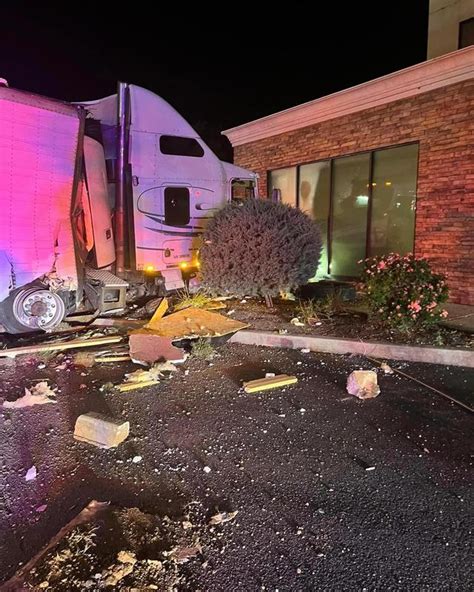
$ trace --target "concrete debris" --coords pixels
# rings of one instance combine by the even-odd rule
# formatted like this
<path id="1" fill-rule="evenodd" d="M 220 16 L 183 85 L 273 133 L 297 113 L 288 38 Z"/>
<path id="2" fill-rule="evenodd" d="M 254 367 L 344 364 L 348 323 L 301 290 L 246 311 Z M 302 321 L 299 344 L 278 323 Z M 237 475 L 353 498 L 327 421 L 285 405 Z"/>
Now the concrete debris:
<path id="1" fill-rule="evenodd" d="M 121 392 L 125 392 L 139 388 L 143 388 L 150 385 L 158 384 L 160 379 L 163 375 L 163 372 L 173 372 L 177 371 L 176 366 L 170 362 L 167 361 L 154 364 L 149 370 L 138 370 L 132 373 L 126 374 L 126 381 L 117 387 Z"/>
<path id="2" fill-rule="evenodd" d="M 290 322 L 292 325 L 302 327 L 300 326 L 305 326 L 305 323 L 300 321 L 299 318 L 295 317 L 293 318 L 292 318 Z"/>
<path id="3" fill-rule="evenodd" d="M 35 465 L 31 466 L 26 473 L 25 477 L 25 481 L 28 481 L 35 480 L 37 476 L 37 470 Z"/>
<path id="4" fill-rule="evenodd" d="M 353 371 L 349 376 L 347 382 L 347 392 L 350 394 L 362 399 L 374 398 L 381 392 L 377 382 L 377 376 L 376 372 L 359 370 L 360 371 Z"/>
<path id="5" fill-rule="evenodd" d="M 41 513 L 45 511 L 47 508 L 47 504 L 43 504 L 35 508 L 35 510 L 37 513 Z"/>
<path id="6" fill-rule="evenodd" d="M 303 348 L 299 351 L 302 353 L 310 353 L 311 350 L 308 348 Z"/>
<path id="7" fill-rule="evenodd" d="M 238 513 L 238 511 L 227 513 L 229 512 L 219 512 L 210 518 L 209 525 L 215 526 L 223 523 L 228 522 L 234 519 Z"/>
<path id="8" fill-rule="evenodd" d="M 2 406 L 5 408 L 15 409 L 27 407 L 35 405 L 51 403 L 56 403 L 57 401 L 51 398 L 55 396 L 54 390 L 50 388 L 47 382 L 41 381 L 29 389 L 25 387 L 25 395 L 13 402 L 5 401 Z"/>
<path id="9" fill-rule="evenodd" d="M 254 380 L 243 383 L 244 388 L 245 392 L 250 393 L 276 388 L 293 384 L 299 380 L 295 376 L 291 376 L 284 374 L 272 377 Z"/>
<path id="10" fill-rule="evenodd" d="M 180 564 L 185 563 L 190 559 L 196 557 L 200 553 L 202 553 L 202 549 L 201 545 L 197 544 L 198 545 L 192 546 L 175 547 L 170 551 L 163 551 L 163 555 L 168 558 L 175 562 Z"/>
<path id="11" fill-rule="evenodd" d="M 116 447 L 128 437 L 130 428 L 129 422 L 111 418 L 101 414 L 93 412 L 89 412 L 78 417 L 75 424 L 74 437 L 77 440 L 89 443 L 100 448 L 109 448 Z"/>
<path id="12" fill-rule="evenodd" d="M 209 466 L 205 466 L 204 465 L 203 470 L 206 474 L 209 474 L 211 472 L 211 468 Z"/>
<path id="13" fill-rule="evenodd" d="M 136 464 L 141 462 L 143 457 L 138 455 L 133 457 L 132 462 Z"/>
<path id="14" fill-rule="evenodd" d="M 111 566 L 102 573 L 103 585 L 107 587 L 114 587 L 124 578 L 132 572 L 137 561 L 135 554 L 128 551 L 120 551 L 117 555 L 117 563 Z"/>
<path id="15" fill-rule="evenodd" d="M 384 361 L 381 365 L 381 369 L 383 370 L 385 374 L 394 374 L 394 373 L 393 369 L 386 363 Z"/>
<path id="16" fill-rule="evenodd" d="M 145 330 L 138 330 L 131 333 L 129 337 L 129 344 L 130 356 L 133 361 L 144 362 L 151 364 L 163 360 L 175 363 L 181 363 L 185 361 L 186 355 L 182 349 L 175 347 L 172 343 L 170 338 L 159 335 L 153 332 L 149 332 Z"/>
<path id="17" fill-rule="evenodd" d="M 78 366 L 82 366 L 86 368 L 90 368 L 90 367 L 94 366 L 97 353 L 81 351 L 74 354 L 73 363 Z"/>

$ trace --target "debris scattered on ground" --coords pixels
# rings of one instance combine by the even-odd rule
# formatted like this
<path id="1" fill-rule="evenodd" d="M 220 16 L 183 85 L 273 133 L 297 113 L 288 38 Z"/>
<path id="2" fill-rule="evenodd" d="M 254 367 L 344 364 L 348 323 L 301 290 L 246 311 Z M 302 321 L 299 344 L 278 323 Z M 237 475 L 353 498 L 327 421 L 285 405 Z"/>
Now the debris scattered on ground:
<path id="1" fill-rule="evenodd" d="M 47 508 L 47 504 L 43 504 L 37 507 L 36 507 L 35 511 L 39 513 L 40 513 L 44 512 Z"/>
<path id="2" fill-rule="evenodd" d="M 28 481 L 35 480 L 37 476 L 37 470 L 35 464 L 28 469 L 28 470 L 25 475 L 25 481 Z"/>
<path id="3" fill-rule="evenodd" d="M 55 397 L 55 389 L 51 389 L 46 381 L 41 381 L 29 389 L 25 387 L 25 395 L 14 402 L 4 401 L 3 406 L 5 408 L 15 409 L 27 407 L 35 405 L 40 405 L 50 403 L 56 403 L 57 401 L 51 397 Z"/>
<path id="4" fill-rule="evenodd" d="M 169 307 L 169 304 L 167 298 L 162 298 L 158 304 L 154 312 L 152 317 L 148 323 L 144 325 L 145 328 L 154 330 L 156 325 L 161 319 L 167 311 Z"/>
<path id="5" fill-rule="evenodd" d="M 59 342 L 46 342 L 41 344 L 7 349 L 0 350 L 0 357 L 15 357 L 18 355 L 22 355 L 50 351 L 58 351 L 77 348 L 100 346 L 101 345 L 120 342 L 123 337 L 116 335 L 110 335 L 112 336 L 99 337 Z"/>
<path id="6" fill-rule="evenodd" d="M 364 460 L 357 456 L 356 456 L 352 458 L 354 459 L 354 461 L 362 468 L 367 471 L 371 471 L 375 470 L 375 466 L 368 463 Z"/>
<path id="7" fill-rule="evenodd" d="M 249 326 L 250 325 L 229 318 L 220 314 L 197 308 L 191 307 L 173 313 L 164 317 L 154 324 L 153 333 L 154 334 L 174 340 L 191 338 L 221 336 L 234 333 Z M 132 335 L 138 333 L 142 333 L 142 331 L 133 331 Z"/>
<path id="8" fill-rule="evenodd" d="M 91 502 L 78 516 L 67 525 L 31 560 L 19 569 L 13 578 L 6 583 L 8 589 L 50 589 L 59 592 L 112 589 L 123 590 L 162 590 L 195 589 L 187 578 L 190 572 L 181 565 L 195 562 L 198 569 L 207 565 L 204 553 L 208 551 L 214 553 L 222 551 L 220 542 L 206 520 L 207 512 L 201 503 L 193 502 L 183 509 L 184 513 L 181 517 L 173 519 L 143 512 L 137 508 L 124 508 Z M 222 522 L 229 521 L 232 514 L 223 514 Z"/>
<path id="9" fill-rule="evenodd" d="M 202 553 L 202 548 L 199 544 L 195 546 L 175 547 L 170 552 L 164 551 L 163 554 L 164 556 L 179 564 L 185 563 L 189 561 L 189 559 L 196 557 L 198 554 Z"/>
<path id="10" fill-rule="evenodd" d="M 300 319 L 296 317 L 295 317 L 291 319 L 290 323 L 295 326 L 299 326 L 300 327 L 305 326 L 305 323 L 300 321 Z"/>
<path id="11" fill-rule="evenodd" d="M 308 348 L 303 348 L 299 350 L 301 351 L 299 352 L 304 353 L 310 353 L 311 350 Z"/>
<path id="12" fill-rule="evenodd" d="M 206 474 L 209 474 L 211 472 L 211 468 L 209 466 L 205 466 L 204 465 L 203 470 Z"/>
<path id="13" fill-rule="evenodd" d="M 242 383 L 244 387 L 245 392 L 250 393 L 276 388 L 293 384 L 299 380 L 295 376 L 291 376 L 284 374 L 280 375 L 277 375 L 273 377 L 258 379 Z"/>
<path id="14" fill-rule="evenodd" d="M 265 374 L 265 378 L 274 378 L 276 376 L 275 373 L 269 372 Z"/>
<path id="15" fill-rule="evenodd" d="M 381 392 L 377 382 L 377 375 L 375 371 L 358 370 L 352 372 L 347 379 L 347 392 L 350 394 L 362 399 L 374 398 Z"/>
<path id="16" fill-rule="evenodd" d="M 174 372 L 178 370 L 175 365 L 168 361 L 155 363 L 150 369 L 146 370 L 141 369 L 125 375 L 126 379 L 125 382 L 117 386 L 117 389 L 124 392 L 153 385 L 158 383 L 164 372 Z"/>
<path id="17" fill-rule="evenodd" d="M 182 349 L 176 347 L 172 344 L 171 339 L 145 330 L 138 330 L 132 332 L 129 337 L 129 344 L 130 356 L 133 361 L 144 362 L 151 364 L 158 361 L 167 360 L 173 363 L 181 363 L 185 361 L 186 355 Z"/>
<path id="18" fill-rule="evenodd" d="M 132 572 L 137 561 L 135 554 L 128 551 L 120 551 L 117 555 L 117 563 L 112 565 L 103 572 L 101 578 L 105 587 L 115 587 L 118 583 Z"/>
<path id="19" fill-rule="evenodd" d="M 133 457 L 132 462 L 136 464 L 141 462 L 143 457 L 138 455 Z"/>
<path id="20" fill-rule="evenodd" d="M 388 363 L 382 362 L 380 368 L 381 366 L 381 368 L 385 374 L 394 374 L 394 370 L 387 364 Z"/>
<path id="21" fill-rule="evenodd" d="M 74 354 L 73 359 L 73 363 L 78 366 L 82 366 L 86 368 L 89 368 L 94 366 L 97 353 L 86 351 L 81 351 Z"/>
<path id="22" fill-rule="evenodd" d="M 130 422 L 108 417 L 102 414 L 93 412 L 89 412 L 78 417 L 75 424 L 74 437 L 77 440 L 89 443 L 100 448 L 109 448 L 116 447 L 128 437 L 130 428 Z"/>
<path id="23" fill-rule="evenodd" d="M 116 355 L 111 355 L 99 356 L 95 357 L 95 362 L 102 363 L 110 363 L 117 362 L 128 361 L 132 358 L 127 354 L 118 354 Z"/>
<path id="24" fill-rule="evenodd" d="M 211 518 L 208 524 L 213 526 L 228 522 L 234 519 L 238 513 L 238 511 L 233 511 L 235 512 L 219 512 L 211 517 Z"/>

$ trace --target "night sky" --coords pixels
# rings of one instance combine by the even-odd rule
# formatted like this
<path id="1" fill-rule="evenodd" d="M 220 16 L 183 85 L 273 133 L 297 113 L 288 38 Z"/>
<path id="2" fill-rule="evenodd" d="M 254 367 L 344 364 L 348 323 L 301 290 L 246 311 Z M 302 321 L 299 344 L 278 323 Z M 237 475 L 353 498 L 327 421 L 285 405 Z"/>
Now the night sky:
<path id="1" fill-rule="evenodd" d="M 8 79 L 10 86 L 65 100 L 90 100 L 114 93 L 118 79 L 146 87 L 168 100 L 205 138 L 223 156 L 227 156 L 225 141 L 220 142 L 218 131 L 346 88 L 423 61 L 426 57 L 428 14 L 428 0 L 414 0 L 347 2 L 324 2 L 287 2 L 283 11 L 270 2 L 265 9 L 258 3 L 222 3 L 221 12 L 195 4 L 193 9 L 177 2 L 165 8 L 162 2 L 140 2 L 126 3 L 127 9 L 120 8 L 121 3 L 64 3 L 70 14 L 37 2 L 18 2 L 2 7 L 0 43 L 0 76 Z M 103 16 L 96 16 L 100 6 Z"/>

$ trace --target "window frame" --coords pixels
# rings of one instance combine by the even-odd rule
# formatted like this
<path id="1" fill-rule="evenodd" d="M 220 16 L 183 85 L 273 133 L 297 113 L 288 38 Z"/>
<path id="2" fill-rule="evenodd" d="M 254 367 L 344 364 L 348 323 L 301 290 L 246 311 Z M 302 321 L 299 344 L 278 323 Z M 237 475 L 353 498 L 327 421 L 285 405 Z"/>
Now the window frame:
<path id="1" fill-rule="evenodd" d="M 186 136 L 181 136 L 169 134 L 162 134 L 159 138 L 159 147 L 161 155 L 170 156 L 174 156 L 188 158 L 200 158 L 204 157 L 205 153 L 204 149 L 197 139 L 192 137 Z M 165 151 L 162 144 L 164 139 L 168 140 L 169 138 L 174 139 L 179 141 L 184 140 L 188 141 L 194 145 L 198 150 L 199 154 L 185 154 L 181 152 L 173 151 Z"/>
<path id="2" fill-rule="evenodd" d="M 325 162 L 329 162 L 330 172 L 330 176 L 329 183 L 330 187 L 329 204 L 329 212 L 327 226 L 327 250 L 328 262 L 327 269 L 323 271 L 327 275 L 336 279 L 354 279 L 355 276 L 338 276 L 330 274 L 330 268 L 332 256 L 333 210 L 334 161 L 338 159 L 365 154 L 369 154 L 370 161 L 369 166 L 369 177 L 367 219 L 366 235 L 365 256 L 370 257 L 371 246 L 370 244 L 371 238 L 373 186 L 374 170 L 374 153 L 377 152 L 414 145 L 418 146 L 416 169 L 416 199 L 418 196 L 418 186 L 420 151 L 420 144 L 419 139 L 398 144 L 393 144 L 375 148 L 313 160 L 301 162 L 293 165 L 289 165 L 267 170 L 267 195 L 270 185 L 271 173 L 275 171 L 280 171 L 285 169 L 296 168 L 295 180 L 296 208 L 300 208 L 299 182 L 300 178 L 300 167 L 305 165 Z M 414 214 L 413 247 L 413 252 L 415 252 L 415 242 L 417 213 L 418 209 L 416 206 Z"/>

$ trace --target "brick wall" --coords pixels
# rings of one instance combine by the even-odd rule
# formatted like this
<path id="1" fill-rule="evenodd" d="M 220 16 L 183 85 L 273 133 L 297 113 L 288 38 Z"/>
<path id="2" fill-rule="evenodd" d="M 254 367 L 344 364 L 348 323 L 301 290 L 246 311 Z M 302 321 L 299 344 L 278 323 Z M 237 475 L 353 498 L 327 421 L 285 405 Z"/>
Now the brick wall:
<path id="1" fill-rule="evenodd" d="M 474 305 L 474 79 L 353 114 L 323 122 L 308 127 L 239 146 L 234 147 L 234 163 L 259 173 L 260 194 L 265 196 L 268 170 L 414 141 L 419 141 L 419 161 L 415 242 L 415 254 L 429 258 L 435 269 L 447 274 L 451 302 Z"/>

